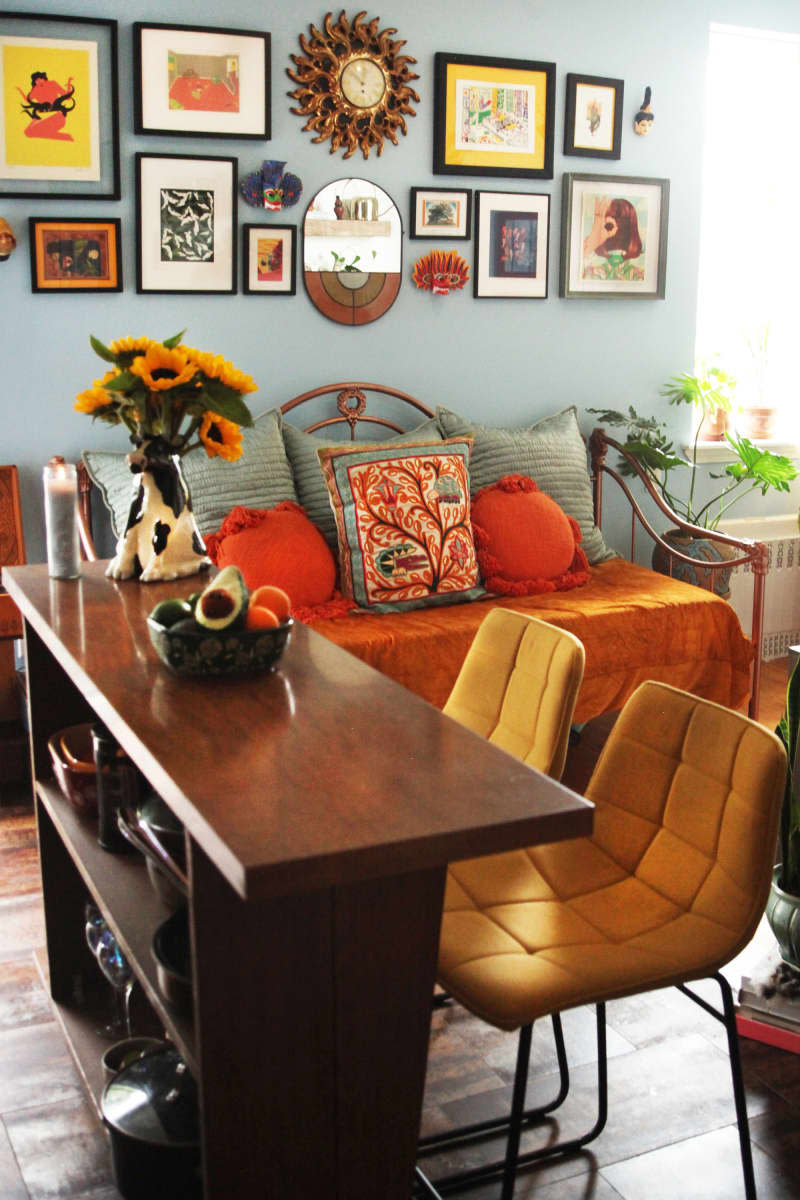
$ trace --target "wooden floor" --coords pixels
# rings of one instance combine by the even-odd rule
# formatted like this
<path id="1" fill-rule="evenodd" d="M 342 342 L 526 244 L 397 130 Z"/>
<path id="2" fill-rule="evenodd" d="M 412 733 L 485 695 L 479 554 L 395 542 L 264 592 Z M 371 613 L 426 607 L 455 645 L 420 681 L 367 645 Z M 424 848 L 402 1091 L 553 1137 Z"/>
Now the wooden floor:
<path id="1" fill-rule="evenodd" d="M 520 1176 L 514 1200 L 738 1200 L 743 1194 L 723 1027 L 672 988 L 608 1005 L 609 1119 L 605 1131 L 586 1153 Z M 28 809 L 7 804 L 0 808 L 0 1200 L 120 1200 L 111 1178 L 107 1141 L 85 1096 L 33 963 L 33 950 L 44 941 L 33 821 Z M 423 1130 L 430 1133 L 504 1110 L 508 1106 L 516 1037 L 493 1031 L 455 1006 L 434 1012 Z M 742 1047 L 759 1200 L 800 1200 L 800 1056 L 744 1040 Z M 572 1136 L 592 1122 L 595 1080 L 593 1015 L 578 1009 L 564 1018 L 572 1085 L 562 1121 L 547 1137 Z M 585 727 L 581 744 L 571 751 L 564 782 L 581 791 L 612 721 L 604 719 Z M 547 1022 L 536 1026 L 529 1101 L 555 1092 L 555 1058 Z M 786 662 L 768 664 L 761 720 L 773 728 L 784 705 Z M 431 1171 L 478 1163 L 487 1149 L 461 1152 L 429 1163 Z M 497 1200 L 498 1188 L 492 1185 L 467 1193 L 475 1200 Z M 526 1135 L 525 1145 L 536 1145 L 536 1135 Z"/>

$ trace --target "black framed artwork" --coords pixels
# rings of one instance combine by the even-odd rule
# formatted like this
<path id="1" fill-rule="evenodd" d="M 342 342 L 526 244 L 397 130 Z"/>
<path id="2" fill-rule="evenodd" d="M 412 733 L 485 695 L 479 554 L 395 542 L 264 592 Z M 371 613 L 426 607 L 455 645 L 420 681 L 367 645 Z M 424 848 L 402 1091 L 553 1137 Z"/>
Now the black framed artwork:
<path id="1" fill-rule="evenodd" d="M 435 57 L 434 174 L 480 175 L 551 179 L 553 175 L 553 150 L 555 99 L 555 63 L 458 54 L 437 53 Z"/>
<path id="2" fill-rule="evenodd" d="M 242 292 L 249 295 L 294 295 L 296 291 L 296 255 L 297 227 L 293 225 L 261 224 L 245 224 L 242 231 L 243 239 L 243 263 Z"/>
<path id="3" fill-rule="evenodd" d="M 623 100 L 624 96 L 624 80 L 570 73 L 567 77 L 564 138 L 563 154 L 618 160 L 621 155 Z"/>
<path id="4" fill-rule="evenodd" d="M 3 81 L 0 97 L 0 196 L 54 200 L 112 200 L 120 198 L 118 79 L 118 28 L 116 20 L 4 11 L 0 13 L 0 71 Z"/>
<path id="5" fill-rule="evenodd" d="M 475 253 L 473 273 L 473 293 L 475 298 L 510 298 L 545 299 L 548 292 L 550 197 L 546 194 L 488 191 L 477 191 L 476 196 L 475 237 Z"/>
<path id="6" fill-rule="evenodd" d="M 471 235 L 471 221 L 472 193 L 471 189 L 413 187 L 410 193 L 410 211 L 409 236 L 414 239 L 426 238 L 447 239 L 469 239 Z"/>
<path id="7" fill-rule="evenodd" d="M 236 291 L 236 203 L 237 159 L 232 157 L 137 153 L 136 158 L 137 215 L 137 292 L 173 292 L 228 293 Z"/>
<path id="8" fill-rule="evenodd" d="M 266 139 L 270 138 L 270 34 L 265 32 L 200 26 L 136 22 L 134 26 L 134 87 L 135 131 L 140 134 L 169 134 L 200 137 Z"/>
<path id="9" fill-rule="evenodd" d="M 121 243 L 121 222 L 119 218 L 85 218 L 29 217 L 32 292 L 38 293 L 46 292 L 63 296 L 77 292 L 119 292 L 123 289 Z"/>

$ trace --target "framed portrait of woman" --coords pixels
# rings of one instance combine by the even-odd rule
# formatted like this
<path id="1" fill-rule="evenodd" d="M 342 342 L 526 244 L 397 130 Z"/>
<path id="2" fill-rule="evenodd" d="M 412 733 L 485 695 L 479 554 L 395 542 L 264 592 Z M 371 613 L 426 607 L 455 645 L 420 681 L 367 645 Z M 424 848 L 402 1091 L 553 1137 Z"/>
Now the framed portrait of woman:
<path id="1" fill-rule="evenodd" d="M 562 244 L 560 296 L 564 298 L 620 298 L 663 299 L 665 295 L 669 191 L 669 179 L 573 174 L 564 174 L 562 212 Z"/>

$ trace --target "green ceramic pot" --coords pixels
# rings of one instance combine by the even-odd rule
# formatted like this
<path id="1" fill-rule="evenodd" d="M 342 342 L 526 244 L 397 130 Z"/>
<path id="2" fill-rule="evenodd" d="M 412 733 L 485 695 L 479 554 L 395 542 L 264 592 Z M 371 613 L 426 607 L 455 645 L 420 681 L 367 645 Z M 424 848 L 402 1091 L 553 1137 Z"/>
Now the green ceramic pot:
<path id="1" fill-rule="evenodd" d="M 779 885 L 781 865 L 774 867 L 770 893 L 766 908 L 766 918 L 776 938 L 783 960 L 800 971 L 800 897 L 786 892 Z"/>

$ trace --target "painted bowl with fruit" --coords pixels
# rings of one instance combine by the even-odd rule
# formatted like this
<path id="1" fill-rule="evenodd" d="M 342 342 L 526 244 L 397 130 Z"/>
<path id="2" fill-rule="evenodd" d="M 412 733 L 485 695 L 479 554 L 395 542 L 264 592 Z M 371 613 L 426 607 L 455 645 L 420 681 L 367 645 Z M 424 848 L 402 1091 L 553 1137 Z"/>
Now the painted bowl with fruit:
<path id="1" fill-rule="evenodd" d="M 225 567 L 204 591 L 187 600 L 175 598 L 160 601 L 147 618 L 148 631 L 154 648 L 162 662 L 176 674 L 184 676 L 229 676 L 262 673 L 276 667 L 290 639 L 293 621 L 289 613 L 289 597 L 278 588 L 259 588 L 250 595 L 237 567 Z"/>

